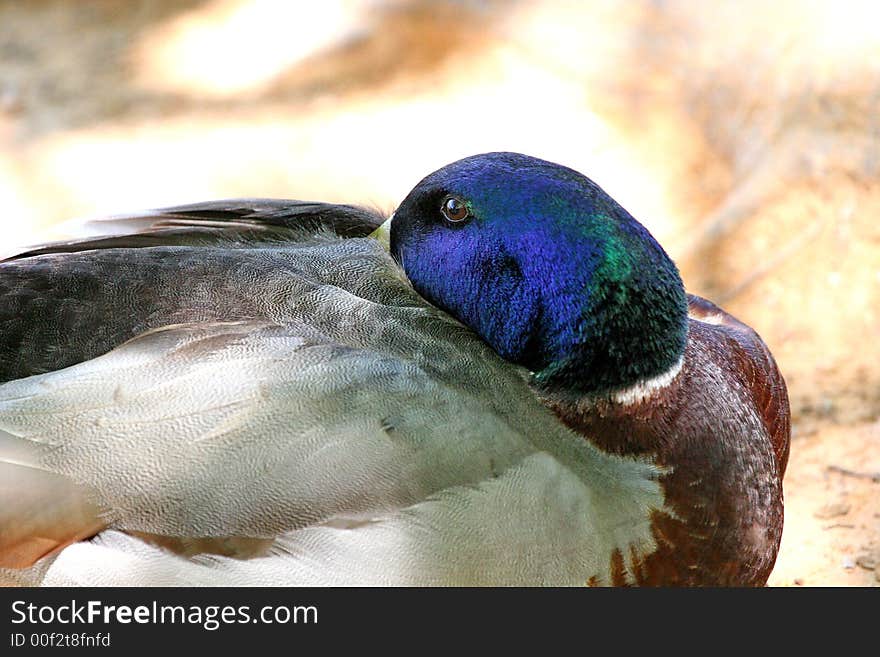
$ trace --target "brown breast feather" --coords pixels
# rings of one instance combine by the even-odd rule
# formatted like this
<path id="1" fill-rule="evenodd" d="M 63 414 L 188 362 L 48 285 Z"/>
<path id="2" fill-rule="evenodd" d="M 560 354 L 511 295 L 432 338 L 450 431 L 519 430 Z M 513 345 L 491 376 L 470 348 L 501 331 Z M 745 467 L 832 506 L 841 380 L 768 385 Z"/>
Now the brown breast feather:
<path id="1" fill-rule="evenodd" d="M 689 337 L 682 369 L 672 383 L 643 400 L 626 406 L 610 399 L 577 400 L 546 397 L 545 402 L 571 427 L 601 448 L 615 454 L 648 456 L 668 471 L 661 478 L 668 511 L 652 511 L 651 518 L 656 547 L 651 554 L 641 554 L 632 548 L 609 555 L 612 577 L 609 584 L 763 586 L 775 562 L 781 536 L 783 516 L 781 484 L 789 450 L 789 408 L 784 380 L 764 343 L 754 331 L 708 301 L 690 295 Z"/>
<path id="2" fill-rule="evenodd" d="M 690 317 L 702 320 L 709 318 L 719 322 L 718 326 L 733 339 L 741 351 L 731 354 L 743 376 L 748 382 L 754 403 L 760 414 L 772 442 L 781 478 L 784 474 L 788 463 L 790 444 L 790 409 L 786 383 L 773 357 L 765 343 L 754 330 L 711 302 L 695 295 L 688 295 Z"/>

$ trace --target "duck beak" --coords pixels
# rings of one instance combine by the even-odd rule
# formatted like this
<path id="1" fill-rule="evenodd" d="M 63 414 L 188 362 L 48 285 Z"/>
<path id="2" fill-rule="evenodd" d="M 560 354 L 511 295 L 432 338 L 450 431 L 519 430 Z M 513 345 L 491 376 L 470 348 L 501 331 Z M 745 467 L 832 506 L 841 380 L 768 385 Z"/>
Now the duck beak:
<path id="1" fill-rule="evenodd" d="M 374 231 L 368 236 L 377 240 L 378 240 L 385 250 L 390 252 L 390 237 L 391 225 L 394 215 L 394 213 Z"/>

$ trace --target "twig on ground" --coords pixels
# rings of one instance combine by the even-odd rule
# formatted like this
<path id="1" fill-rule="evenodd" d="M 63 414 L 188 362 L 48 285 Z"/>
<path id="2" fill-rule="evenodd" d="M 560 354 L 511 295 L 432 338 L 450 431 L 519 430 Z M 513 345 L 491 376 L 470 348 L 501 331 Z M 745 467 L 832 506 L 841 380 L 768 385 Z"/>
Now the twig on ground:
<path id="1" fill-rule="evenodd" d="M 758 267 L 736 285 L 719 296 L 717 302 L 722 305 L 739 295 L 749 287 L 775 269 L 793 255 L 811 240 L 820 234 L 823 223 L 822 221 L 816 221 L 805 231 L 793 239 L 762 265 Z"/>
<path id="2" fill-rule="evenodd" d="M 875 483 L 880 483 L 880 472 L 862 472 L 853 470 L 832 464 L 825 467 L 827 471 L 835 472 L 845 476 L 848 476 L 858 478 L 869 479 Z"/>

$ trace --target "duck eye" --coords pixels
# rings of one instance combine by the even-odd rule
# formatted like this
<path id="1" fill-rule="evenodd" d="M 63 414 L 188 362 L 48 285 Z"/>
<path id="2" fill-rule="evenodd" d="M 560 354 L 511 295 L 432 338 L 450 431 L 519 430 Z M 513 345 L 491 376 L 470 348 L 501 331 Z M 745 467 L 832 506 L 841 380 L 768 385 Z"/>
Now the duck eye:
<path id="1" fill-rule="evenodd" d="M 465 202 L 458 197 L 450 196 L 445 199 L 442 206 L 442 212 L 447 220 L 454 223 L 458 223 L 465 220 L 470 214 Z"/>

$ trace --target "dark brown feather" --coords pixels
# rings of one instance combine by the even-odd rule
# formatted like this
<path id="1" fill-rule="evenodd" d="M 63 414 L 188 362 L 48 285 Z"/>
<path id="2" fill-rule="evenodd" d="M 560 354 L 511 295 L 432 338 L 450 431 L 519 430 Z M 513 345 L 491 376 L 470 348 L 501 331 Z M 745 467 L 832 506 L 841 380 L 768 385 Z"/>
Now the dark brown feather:
<path id="1" fill-rule="evenodd" d="M 708 318 L 721 322 L 717 325 L 734 338 L 736 344 L 742 351 L 737 354 L 736 359 L 740 366 L 743 377 L 749 381 L 752 396 L 764 422 L 773 445 L 777 460 L 780 476 L 784 475 L 788 462 L 790 443 L 790 410 L 786 384 L 782 375 L 766 344 L 754 330 L 711 302 L 695 295 L 688 295 L 690 316 L 702 320 Z"/>

